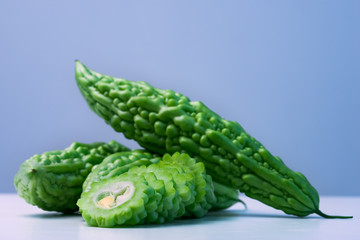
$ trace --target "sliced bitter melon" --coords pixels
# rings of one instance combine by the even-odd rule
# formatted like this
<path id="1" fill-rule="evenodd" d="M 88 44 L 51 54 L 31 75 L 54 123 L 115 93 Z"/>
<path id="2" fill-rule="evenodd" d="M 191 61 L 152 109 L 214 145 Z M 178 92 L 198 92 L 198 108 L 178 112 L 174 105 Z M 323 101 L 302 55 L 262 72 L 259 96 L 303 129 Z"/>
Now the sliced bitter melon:
<path id="1" fill-rule="evenodd" d="M 198 163 L 193 159 L 184 154 L 175 153 L 172 156 L 168 155 L 164 155 L 161 163 L 162 165 L 166 164 L 170 167 L 179 169 L 183 172 L 194 175 L 195 189 L 191 191 L 197 191 L 196 195 L 196 201 L 186 207 L 186 211 L 185 216 L 191 217 L 192 216 L 199 217 L 203 216 L 210 207 L 210 210 L 220 210 L 229 207 L 238 202 L 243 202 L 240 200 L 235 201 L 234 197 L 238 195 L 238 190 L 221 184 L 214 184 L 214 187 L 210 176 L 206 174 L 202 163 Z M 160 155 L 152 154 L 143 150 L 132 150 L 134 151 L 116 153 L 107 157 L 103 162 L 98 165 L 94 166 L 84 183 L 83 187 L 83 191 L 88 192 L 92 183 L 101 181 L 108 178 L 125 173 L 131 168 L 135 166 L 144 166 L 141 171 L 148 171 L 144 167 L 154 163 L 158 163 L 161 159 Z M 168 181 L 172 176 L 168 174 Z M 167 205 L 165 204 L 165 210 Z"/>
<path id="2" fill-rule="evenodd" d="M 109 227 L 147 223 L 159 223 L 168 222 L 180 217 L 203 217 L 213 205 L 219 208 L 225 206 L 217 202 L 214 193 L 211 177 L 206 175 L 203 163 L 197 163 L 186 154 L 175 153 L 171 156 L 167 154 L 163 156 L 161 161 L 149 165 L 133 166 L 128 171 L 117 176 L 116 174 L 102 175 L 102 179 L 91 177 L 92 181 L 87 182 L 87 191 L 84 191 L 78 203 L 81 213 L 88 224 L 92 226 Z M 109 167 L 109 169 L 102 169 L 101 165 L 94 169 L 98 173 L 97 169 L 108 173 L 113 172 L 120 173 L 110 164 L 122 155 L 127 157 L 132 156 L 128 153 L 117 154 L 116 158 L 111 155 L 103 165 Z M 232 191 L 228 191 L 227 187 L 215 184 L 220 187 L 218 192 L 227 196 L 233 197 Z M 120 193 L 125 192 L 125 197 L 121 196 L 122 201 L 118 201 L 119 193 L 114 190 L 121 189 Z M 125 185 L 129 190 L 123 191 Z M 122 169 L 125 166 L 117 166 Z M 138 194 L 133 196 L 131 193 Z M 143 206 L 138 205 L 142 202 Z"/>
<path id="3" fill-rule="evenodd" d="M 143 223 L 148 214 L 149 208 L 146 207 L 151 197 L 153 197 L 155 193 L 154 189 L 150 187 L 143 176 L 126 173 L 107 179 L 100 182 L 93 183 L 91 189 L 87 192 L 83 193 L 77 203 L 80 209 L 80 212 L 85 220 L 90 226 L 109 227 L 113 227 L 123 225 L 133 225 Z"/>

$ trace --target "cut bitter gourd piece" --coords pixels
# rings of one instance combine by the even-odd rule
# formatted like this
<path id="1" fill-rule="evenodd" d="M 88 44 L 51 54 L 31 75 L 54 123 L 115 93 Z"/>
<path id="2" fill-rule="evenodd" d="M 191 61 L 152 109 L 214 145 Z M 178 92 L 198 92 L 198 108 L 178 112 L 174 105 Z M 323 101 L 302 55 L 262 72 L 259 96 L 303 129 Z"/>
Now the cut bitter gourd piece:
<path id="1" fill-rule="evenodd" d="M 146 166 L 135 166 L 131 168 L 125 173 L 107 178 L 100 181 L 89 182 L 90 186 L 89 191 L 84 191 L 78 202 L 82 215 L 88 224 L 93 226 L 110 227 L 147 223 L 159 223 L 168 222 L 180 217 L 186 216 L 203 217 L 211 207 L 211 203 L 206 202 L 210 199 L 214 203 L 215 197 L 206 197 L 207 188 L 213 193 L 212 183 L 210 177 L 210 182 L 204 179 L 208 176 L 201 170 L 205 168 L 202 163 L 197 163 L 186 154 L 175 153 L 173 156 L 167 155 L 163 156 L 163 160 Z M 141 198 L 143 203 L 143 209 L 138 205 L 134 206 L 132 202 L 139 202 Z M 128 215 L 135 216 L 130 218 Z M 147 188 L 142 185 L 146 184 Z"/>
<path id="2" fill-rule="evenodd" d="M 242 201 L 238 199 L 238 190 L 214 182 L 214 188 L 213 190 L 211 177 L 205 173 L 205 169 L 202 163 L 196 163 L 196 161 L 185 154 L 174 153 L 172 156 L 168 155 L 164 155 L 160 164 L 172 168 L 176 168 L 182 171 L 184 177 L 184 170 L 188 176 L 190 174 L 194 175 L 195 189 L 190 190 L 199 192 L 191 196 L 196 196 L 196 201 L 190 206 L 186 207 L 186 212 L 185 216 L 192 216 L 201 217 L 206 213 L 207 209 L 216 210 L 224 209 L 231 206 L 236 203 Z M 93 167 L 91 172 L 86 179 L 83 186 L 83 192 L 89 191 L 92 183 L 96 182 L 100 182 L 104 179 L 110 178 L 117 175 L 120 175 L 126 172 L 131 168 L 135 166 L 145 166 L 135 171 L 141 171 L 145 172 L 150 170 L 144 168 L 154 163 L 158 163 L 161 159 L 160 155 L 152 154 L 144 150 L 134 150 L 127 152 L 120 152 L 109 156 L 103 160 L 103 162 Z M 185 195 L 185 186 L 180 193 Z M 166 174 L 170 180 L 171 176 L 172 175 Z M 154 169 L 150 171 L 163 171 Z M 234 193 L 236 196 L 237 201 L 234 198 Z"/>
<path id="3" fill-rule="evenodd" d="M 134 225 L 143 223 L 148 213 L 147 212 L 146 206 L 149 202 L 149 199 L 154 196 L 155 190 L 151 187 L 150 187 L 143 176 L 126 173 L 98 182 L 93 183 L 91 189 L 87 192 L 83 193 L 77 203 L 79 207 L 79 210 L 85 220 L 90 226 L 107 227 L 112 227 L 124 225 Z"/>
<path id="4" fill-rule="evenodd" d="M 84 181 L 90 172 L 93 166 L 102 162 L 105 157 L 120 151 L 128 151 L 130 150 L 114 140 L 108 143 L 99 142 L 88 144 L 76 142 L 64 150 L 59 150 L 46 152 L 41 155 L 37 154 L 24 162 L 15 176 L 14 183 L 18 194 L 29 203 L 47 211 L 70 212 L 78 211 L 76 203 L 82 192 L 82 186 Z"/>

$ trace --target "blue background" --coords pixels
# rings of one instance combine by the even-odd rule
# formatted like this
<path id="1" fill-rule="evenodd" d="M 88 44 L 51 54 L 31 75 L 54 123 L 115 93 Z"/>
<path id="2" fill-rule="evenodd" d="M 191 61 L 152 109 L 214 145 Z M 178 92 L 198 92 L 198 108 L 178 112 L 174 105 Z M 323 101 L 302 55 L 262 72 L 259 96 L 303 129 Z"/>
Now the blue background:
<path id="1" fill-rule="evenodd" d="M 78 59 L 91 68 L 99 72 L 136 81 L 146 81 L 158 88 L 172 89 L 187 95 L 190 99 L 203 101 L 206 105 L 226 119 L 238 121 L 249 133 L 260 141 L 275 155 L 279 155 L 290 168 L 303 173 L 318 190 L 321 195 L 359 195 L 360 101 L 360 1 L 129 1 L 0 1 L 0 59 L 1 93 L 0 143 L 1 149 L 0 192 L 14 192 L 13 178 L 22 162 L 36 153 L 64 148 L 74 141 L 87 142 L 117 140 L 132 148 L 139 146 L 115 132 L 89 109 L 77 88 L 74 77 L 74 60 Z"/>

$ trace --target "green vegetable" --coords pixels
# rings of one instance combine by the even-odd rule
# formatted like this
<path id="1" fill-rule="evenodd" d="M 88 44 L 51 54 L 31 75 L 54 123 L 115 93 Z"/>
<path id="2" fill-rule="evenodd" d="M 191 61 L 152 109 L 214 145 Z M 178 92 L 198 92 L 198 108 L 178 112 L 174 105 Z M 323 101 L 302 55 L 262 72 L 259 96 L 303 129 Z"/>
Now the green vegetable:
<path id="1" fill-rule="evenodd" d="M 91 109 L 101 117 L 117 131 L 122 132 L 127 138 L 134 139 L 143 147 L 150 151 L 160 154 L 178 152 L 186 152 L 205 164 L 207 172 L 214 180 L 230 187 L 235 187 L 248 196 L 289 214 L 304 216 L 315 213 L 325 217 L 340 217 L 326 215 L 319 210 L 319 195 L 315 189 L 301 173 L 295 172 L 288 168 L 280 158 L 274 156 L 260 143 L 252 137 L 236 122 L 225 120 L 198 101 L 192 102 L 185 96 L 170 90 L 163 90 L 155 88 L 144 82 L 134 82 L 101 74 L 90 70 L 77 60 L 76 65 L 76 80 L 80 90 Z"/>
<path id="2" fill-rule="evenodd" d="M 85 179 L 90 172 L 93 166 L 102 162 L 104 158 L 111 154 L 122 151 L 129 151 L 129 149 L 114 141 L 108 143 L 97 142 L 92 144 L 88 144 L 75 142 L 70 146 L 64 150 L 59 150 L 46 152 L 41 155 L 37 154 L 24 162 L 15 176 L 14 183 L 18 194 L 29 203 L 47 211 L 70 212 L 78 211 L 76 203 L 82 192 L 82 185 Z"/>
<path id="3" fill-rule="evenodd" d="M 128 172 L 118 175 L 113 176 L 98 182 L 92 182 L 88 191 L 84 191 L 78 203 L 81 212 L 86 222 L 90 225 L 104 227 L 112 227 L 122 225 L 131 225 L 147 223 L 160 223 L 167 222 L 179 217 L 186 216 L 202 217 L 210 208 L 215 199 L 212 186 L 211 177 L 205 174 L 205 169 L 203 163 L 197 163 L 186 154 L 175 153 L 171 156 L 167 154 L 163 156 L 162 161 L 145 166 L 145 165 L 131 167 Z"/>
<path id="4" fill-rule="evenodd" d="M 148 214 L 151 214 L 152 201 L 155 195 L 155 190 L 150 186 L 143 176 L 125 173 L 121 175 L 106 179 L 103 181 L 94 183 L 89 191 L 83 193 L 77 203 L 79 207 L 79 210 L 85 220 L 90 226 L 109 227 L 113 227 L 123 225 L 132 225 L 144 223 L 144 221 Z"/>
<path id="5" fill-rule="evenodd" d="M 207 188 L 205 194 L 210 199 L 206 202 L 203 198 L 202 201 L 199 196 L 198 202 L 203 202 L 198 204 L 200 209 L 206 209 L 209 207 L 204 205 L 211 201 L 211 206 L 210 210 L 219 210 L 228 208 L 238 202 L 243 202 L 238 199 L 238 189 L 230 188 L 221 184 L 211 181 L 210 176 L 206 175 L 205 174 L 202 163 L 195 165 L 194 160 L 179 154 L 174 154 L 171 158 L 169 155 L 165 156 L 161 164 L 175 164 L 180 170 L 185 169 L 187 173 L 193 173 L 197 178 L 197 183 L 198 191 L 201 192 L 201 186 L 209 186 L 214 185 L 214 194 L 209 187 Z M 113 154 L 104 159 L 101 163 L 93 167 L 90 173 L 83 184 L 83 191 L 86 192 L 91 189 L 91 185 L 95 182 L 100 182 L 104 180 L 124 173 L 129 171 L 129 169 L 135 166 L 147 166 L 153 163 L 157 163 L 162 159 L 158 155 L 147 152 L 143 150 L 135 150 L 128 152 L 121 152 Z M 205 212 L 199 212 L 198 217 L 202 216 Z M 217 197 L 214 201 L 213 194 Z M 197 208 L 195 202 L 193 208 Z M 187 215 L 192 216 L 191 211 Z M 201 180 L 205 179 L 206 183 Z M 178 158 L 182 158 L 182 160 L 178 160 Z M 180 164 L 184 162 L 186 164 Z"/>
<path id="6" fill-rule="evenodd" d="M 100 182 L 105 179 L 120 175 L 127 172 L 131 167 L 138 166 L 143 166 L 141 165 L 147 166 L 153 163 L 158 163 L 161 159 L 161 157 L 150 153 L 143 150 L 135 150 L 131 151 L 126 151 L 117 153 L 110 155 L 104 159 L 101 163 L 93 167 L 90 173 L 84 182 L 83 187 L 83 191 L 86 192 L 90 190 L 92 183 L 96 182 Z"/>
<path id="7" fill-rule="evenodd" d="M 191 205 L 188 205 L 186 209 L 185 216 L 192 217 L 192 216 L 199 217 L 203 217 L 216 201 L 216 197 L 214 193 L 212 178 L 206 174 L 205 167 L 203 163 L 197 162 L 187 154 L 181 154 L 177 152 L 171 156 L 168 154 L 163 155 L 163 161 L 158 164 L 160 165 L 167 166 L 170 168 L 175 168 L 179 170 L 184 169 L 185 172 L 181 174 L 190 173 L 194 176 L 195 186 L 196 198 Z"/>

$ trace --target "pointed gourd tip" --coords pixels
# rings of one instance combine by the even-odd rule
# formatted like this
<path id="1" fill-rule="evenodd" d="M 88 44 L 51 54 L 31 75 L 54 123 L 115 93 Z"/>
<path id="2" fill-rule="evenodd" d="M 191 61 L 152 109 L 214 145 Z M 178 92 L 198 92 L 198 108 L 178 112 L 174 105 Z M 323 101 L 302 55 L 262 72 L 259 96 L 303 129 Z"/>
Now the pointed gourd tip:
<path id="1" fill-rule="evenodd" d="M 85 67 L 80 61 L 76 59 L 75 61 L 75 65 L 76 71 L 80 70 Z"/>
<path id="2" fill-rule="evenodd" d="M 79 60 L 75 60 L 75 79 L 78 84 L 82 86 L 87 86 L 89 80 L 87 77 L 83 77 L 89 75 L 89 71 L 84 64 L 82 64 Z"/>
<path id="3" fill-rule="evenodd" d="M 77 59 L 75 59 L 75 65 L 76 69 L 79 65 L 82 65 L 82 63 Z"/>

